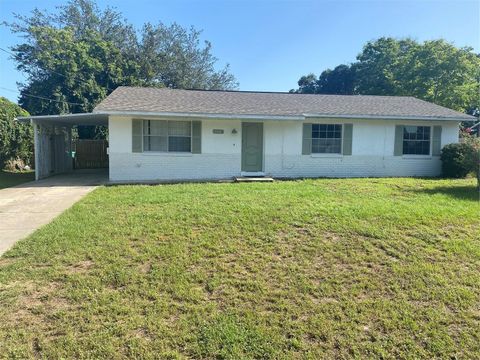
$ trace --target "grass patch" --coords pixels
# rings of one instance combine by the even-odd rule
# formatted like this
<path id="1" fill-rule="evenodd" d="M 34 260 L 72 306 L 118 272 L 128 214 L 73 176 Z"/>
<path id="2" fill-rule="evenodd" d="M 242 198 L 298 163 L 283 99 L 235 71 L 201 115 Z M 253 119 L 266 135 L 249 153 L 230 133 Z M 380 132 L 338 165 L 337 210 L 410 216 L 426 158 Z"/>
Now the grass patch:
<path id="1" fill-rule="evenodd" d="M 0 189 L 10 187 L 34 180 L 35 176 L 34 171 L 20 172 L 12 172 L 4 170 L 0 170 Z"/>
<path id="2" fill-rule="evenodd" d="M 120 186 L 99 188 L 56 219 L 13 248 L 0 259 L 0 346 L 4 356 L 12 358 L 223 358 L 478 358 L 480 354 L 480 244 L 478 221 L 480 206 L 474 180 L 373 179 L 313 180 L 242 184 L 189 184 L 150 186 Z"/>

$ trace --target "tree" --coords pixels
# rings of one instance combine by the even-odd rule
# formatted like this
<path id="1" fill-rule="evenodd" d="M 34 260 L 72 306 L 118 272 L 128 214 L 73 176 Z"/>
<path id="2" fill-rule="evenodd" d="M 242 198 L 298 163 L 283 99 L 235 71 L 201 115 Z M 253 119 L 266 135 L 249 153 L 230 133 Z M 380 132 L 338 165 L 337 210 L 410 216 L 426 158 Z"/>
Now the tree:
<path id="1" fill-rule="evenodd" d="M 472 48 L 457 48 L 443 40 L 436 40 L 425 42 L 414 51 L 406 65 L 405 78 L 399 77 L 404 85 L 404 92 L 428 101 L 460 111 L 464 111 L 480 106 L 480 58 L 472 52 Z"/>
<path id="2" fill-rule="evenodd" d="M 33 132 L 30 124 L 20 123 L 14 119 L 18 116 L 28 116 L 29 114 L 19 106 L 0 96 L 0 169 L 4 168 L 6 161 L 19 159 L 26 164 L 30 164 L 33 159 Z"/>
<path id="3" fill-rule="evenodd" d="M 146 24 L 138 36 L 134 28 L 124 20 L 122 14 L 111 8 L 100 10 L 93 0 L 73 0 L 58 9 L 57 15 L 35 9 L 30 16 L 15 15 L 16 21 L 8 25 L 12 31 L 23 36 L 25 41 L 12 48 L 18 69 L 27 74 L 27 82 L 21 85 L 19 103 L 33 115 L 86 112 L 92 110 L 94 106 L 119 85 L 128 85 L 208 89 L 236 89 L 237 84 L 227 65 L 222 69 L 216 70 L 217 59 L 211 54 L 212 46 L 208 41 L 203 47 L 199 44 L 201 32 L 192 28 L 186 29 L 176 24 L 169 26 L 160 23 L 156 25 Z M 32 97 L 32 95 L 54 99 L 51 101 Z"/>
<path id="4" fill-rule="evenodd" d="M 309 75 L 303 76 L 298 80 L 298 84 L 299 88 L 297 90 L 293 89 L 289 91 L 292 93 L 314 94 L 318 93 L 318 80 L 315 74 L 311 73 Z"/>
<path id="5" fill-rule="evenodd" d="M 336 67 L 332 70 L 328 69 L 322 72 L 318 79 L 315 74 L 311 73 L 305 76 L 303 76 L 299 79 L 298 84 L 299 88 L 297 90 L 293 89 L 289 91 L 293 93 L 316 94 L 354 94 L 355 78 L 355 67 L 343 64 Z"/>
<path id="6" fill-rule="evenodd" d="M 374 41 L 367 42 L 357 57 L 357 61 L 350 65 L 339 65 L 333 70 L 326 69 L 317 80 L 310 76 L 308 86 L 300 84 L 305 81 L 305 76 L 300 77 L 299 87 L 295 92 L 306 93 L 323 93 L 412 96 L 460 111 L 471 113 L 480 107 L 480 56 L 474 53 L 472 48 L 458 48 L 444 40 L 426 41 L 422 43 L 409 39 L 380 38 Z"/>
<path id="7" fill-rule="evenodd" d="M 46 26 L 36 26 L 29 29 L 31 44 L 27 43 L 16 46 L 13 50 L 16 54 L 17 67 L 28 75 L 28 81 L 21 89 L 19 103 L 33 115 L 88 112 L 113 89 L 120 85 L 134 85 L 139 83 L 134 76 L 137 66 L 133 60 L 123 57 L 119 49 L 114 46 L 112 42 L 105 41 L 93 30 L 86 31 L 80 38 L 76 38 L 73 28 L 56 29 Z M 45 97 L 50 98 L 57 101 L 45 101 Z M 34 97 L 30 95 L 37 95 L 43 98 Z"/>
<path id="8" fill-rule="evenodd" d="M 339 65 L 332 70 L 328 69 L 322 72 L 317 82 L 318 86 L 318 93 L 329 94 L 333 94 L 350 95 L 354 93 L 355 88 L 355 84 L 356 70 L 355 66 L 343 65 Z"/>
<path id="9" fill-rule="evenodd" d="M 407 59 L 411 54 L 417 43 L 410 39 L 398 40 L 391 38 L 381 38 L 372 42 L 367 42 L 362 51 L 357 57 L 357 62 L 355 62 L 357 79 L 356 88 L 357 93 L 361 94 L 380 95 L 405 95 L 401 81 L 401 77 L 405 75 Z"/>

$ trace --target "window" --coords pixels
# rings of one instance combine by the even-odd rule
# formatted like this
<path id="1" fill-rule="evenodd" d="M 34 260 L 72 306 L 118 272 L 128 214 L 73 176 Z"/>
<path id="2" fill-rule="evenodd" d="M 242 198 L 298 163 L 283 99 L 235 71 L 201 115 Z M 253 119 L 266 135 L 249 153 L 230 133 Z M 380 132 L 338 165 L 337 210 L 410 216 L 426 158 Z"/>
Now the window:
<path id="1" fill-rule="evenodd" d="M 403 155 L 430 155 L 430 127 L 426 126 L 404 126 L 403 135 Z"/>
<path id="2" fill-rule="evenodd" d="M 192 125 L 191 121 L 176 121 L 154 120 L 143 120 L 143 127 L 144 151 L 173 152 L 191 152 L 191 141 Z"/>
<path id="3" fill-rule="evenodd" d="M 324 153 L 341 154 L 342 138 L 342 125 L 332 124 L 312 124 L 312 146 L 311 153 Z"/>

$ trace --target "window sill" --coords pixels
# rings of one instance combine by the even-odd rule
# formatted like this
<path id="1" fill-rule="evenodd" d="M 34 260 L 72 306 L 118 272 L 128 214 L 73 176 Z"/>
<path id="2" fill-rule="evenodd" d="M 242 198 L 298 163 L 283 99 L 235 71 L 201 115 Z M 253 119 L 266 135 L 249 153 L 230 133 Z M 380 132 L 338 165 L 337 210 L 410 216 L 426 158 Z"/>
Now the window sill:
<path id="1" fill-rule="evenodd" d="M 431 155 L 402 155 L 402 159 L 407 159 L 412 160 L 410 159 L 423 160 L 429 160 L 433 158 Z"/>
<path id="2" fill-rule="evenodd" d="M 343 158 L 343 156 L 342 154 L 330 153 L 313 153 L 309 155 L 313 158 Z"/>
<path id="3" fill-rule="evenodd" d="M 192 153 L 188 152 L 169 152 L 149 151 L 145 151 L 141 153 L 143 155 L 152 156 L 156 156 L 175 157 L 192 157 L 193 155 Z"/>

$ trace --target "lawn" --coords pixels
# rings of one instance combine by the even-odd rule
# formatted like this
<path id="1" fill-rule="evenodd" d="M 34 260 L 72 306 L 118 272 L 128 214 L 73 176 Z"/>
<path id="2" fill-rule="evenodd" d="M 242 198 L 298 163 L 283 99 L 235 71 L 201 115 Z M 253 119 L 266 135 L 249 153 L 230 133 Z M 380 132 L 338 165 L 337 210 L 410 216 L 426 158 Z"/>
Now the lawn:
<path id="1" fill-rule="evenodd" d="M 34 171 L 22 172 L 11 172 L 3 170 L 0 170 L 0 189 L 18 185 L 25 182 L 33 181 L 35 177 Z"/>
<path id="2" fill-rule="evenodd" d="M 480 358 L 480 206 L 474 180 L 398 179 L 320 179 L 314 180 L 245 184 L 188 184 L 149 186 L 116 186 L 99 188 L 51 223 L 17 245 L 0 259 L 0 356 L 11 358 L 104 358 L 112 359 L 153 358 Z"/>

